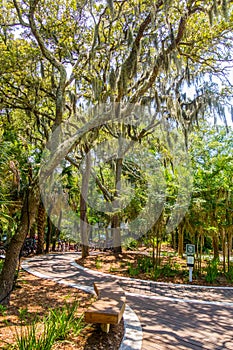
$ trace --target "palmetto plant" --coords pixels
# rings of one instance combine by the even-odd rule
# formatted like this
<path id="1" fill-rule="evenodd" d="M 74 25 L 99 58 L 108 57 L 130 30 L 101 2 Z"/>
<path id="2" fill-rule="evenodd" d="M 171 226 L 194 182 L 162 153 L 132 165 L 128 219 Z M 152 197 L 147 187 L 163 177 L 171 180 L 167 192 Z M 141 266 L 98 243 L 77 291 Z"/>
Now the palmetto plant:
<path id="1" fill-rule="evenodd" d="M 9 152 L 7 149 L 8 144 L 0 141 L 0 151 L 1 149 L 0 156 L 0 227 L 2 227 L 8 223 L 11 218 L 9 214 L 9 207 L 12 203 L 12 201 L 9 194 L 11 185 L 9 169 L 9 159 L 10 157 Z"/>
<path id="2" fill-rule="evenodd" d="M 18 140 L 16 134 L 9 136 L 6 131 L 6 135 L 2 136 L 0 133 L 0 228 L 3 231 L 9 230 L 9 225 L 13 226 L 13 218 L 18 210 L 20 210 L 22 202 L 22 191 L 21 187 L 23 182 L 21 177 L 24 176 L 23 173 L 28 167 L 24 165 L 27 164 L 27 152 L 23 146 L 20 140 Z M 14 135 L 14 139 L 12 138 Z"/>

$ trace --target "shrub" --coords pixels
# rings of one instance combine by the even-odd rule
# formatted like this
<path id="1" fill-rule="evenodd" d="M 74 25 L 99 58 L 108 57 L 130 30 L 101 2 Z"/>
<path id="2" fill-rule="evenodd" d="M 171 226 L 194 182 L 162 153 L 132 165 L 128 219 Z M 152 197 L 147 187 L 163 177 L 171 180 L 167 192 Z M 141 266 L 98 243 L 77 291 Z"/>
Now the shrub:
<path id="1" fill-rule="evenodd" d="M 232 263 L 229 267 L 229 271 L 228 272 L 227 271 L 225 275 L 228 282 L 233 283 L 233 265 Z"/>
<path id="2" fill-rule="evenodd" d="M 151 274 L 151 277 L 155 280 L 162 276 L 165 277 L 173 277 L 177 274 L 183 274 L 183 272 L 185 277 L 185 274 L 182 270 L 181 272 L 181 268 L 180 264 L 177 263 L 173 264 L 170 261 L 168 262 L 162 266 L 157 267 Z"/>
<path id="3" fill-rule="evenodd" d="M 130 237 L 125 241 L 124 246 L 126 250 L 137 250 L 139 245 L 138 241 L 134 239 L 131 237 Z"/>
<path id="4" fill-rule="evenodd" d="M 208 265 L 205 270 L 206 271 L 206 275 L 205 278 L 208 283 L 214 283 L 216 280 L 219 274 L 218 268 L 219 262 L 219 260 L 218 259 L 214 259 L 210 261 L 209 260 Z"/>
<path id="5" fill-rule="evenodd" d="M 161 275 L 161 269 L 162 268 L 158 267 L 153 271 L 151 273 L 151 278 L 155 280 L 156 281 Z"/>
<path id="6" fill-rule="evenodd" d="M 138 266 L 134 267 L 133 264 L 129 263 L 128 266 L 128 272 L 131 277 L 133 277 L 139 274 L 140 272 L 140 270 Z"/>
<path id="7" fill-rule="evenodd" d="M 149 273 L 153 268 L 153 264 L 152 259 L 153 258 L 145 256 L 141 258 L 138 258 L 137 262 L 138 268 L 139 268 L 141 272 L 145 273 Z"/>

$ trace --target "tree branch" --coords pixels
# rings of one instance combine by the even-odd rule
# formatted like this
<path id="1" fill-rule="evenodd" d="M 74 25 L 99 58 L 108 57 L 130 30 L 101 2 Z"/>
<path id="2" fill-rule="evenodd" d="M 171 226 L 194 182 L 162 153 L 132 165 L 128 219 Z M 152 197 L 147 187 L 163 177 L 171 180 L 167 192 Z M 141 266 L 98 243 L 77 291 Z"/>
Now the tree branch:
<path id="1" fill-rule="evenodd" d="M 66 71 L 64 67 L 51 53 L 48 49 L 47 49 L 42 37 L 37 29 L 34 17 L 35 10 L 38 0 L 31 0 L 30 2 L 29 17 L 29 21 L 31 30 L 40 48 L 43 55 L 51 64 L 57 68 L 60 73 L 66 77 Z"/>
<path id="2" fill-rule="evenodd" d="M 17 13 L 19 20 L 19 21 L 22 26 L 30 28 L 30 25 L 23 20 L 18 4 L 16 0 L 13 0 L 14 5 L 17 12 Z"/>

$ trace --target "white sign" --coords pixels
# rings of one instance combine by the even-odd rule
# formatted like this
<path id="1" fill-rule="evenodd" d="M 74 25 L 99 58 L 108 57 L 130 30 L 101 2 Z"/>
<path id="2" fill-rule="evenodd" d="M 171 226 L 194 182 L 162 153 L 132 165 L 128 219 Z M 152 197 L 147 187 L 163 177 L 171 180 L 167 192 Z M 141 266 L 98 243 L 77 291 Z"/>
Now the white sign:
<path id="1" fill-rule="evenodd" d="M 187 265 L 190 266 L 194 266 L 194 257 L 192 256 L 187 256 Z"/>

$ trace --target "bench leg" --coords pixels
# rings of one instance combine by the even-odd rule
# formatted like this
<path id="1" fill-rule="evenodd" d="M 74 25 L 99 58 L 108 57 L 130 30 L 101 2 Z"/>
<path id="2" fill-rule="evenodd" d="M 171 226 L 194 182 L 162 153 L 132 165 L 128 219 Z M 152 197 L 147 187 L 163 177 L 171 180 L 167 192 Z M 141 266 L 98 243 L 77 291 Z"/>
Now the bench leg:
<path id="1" fill-rule="evenodd" d="M 110 329 L 110 324 L 101 324 L 101 330 L 106 333 L 108 333 Z"/>

